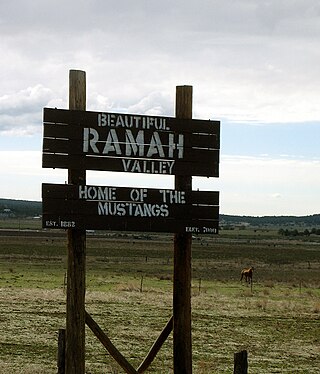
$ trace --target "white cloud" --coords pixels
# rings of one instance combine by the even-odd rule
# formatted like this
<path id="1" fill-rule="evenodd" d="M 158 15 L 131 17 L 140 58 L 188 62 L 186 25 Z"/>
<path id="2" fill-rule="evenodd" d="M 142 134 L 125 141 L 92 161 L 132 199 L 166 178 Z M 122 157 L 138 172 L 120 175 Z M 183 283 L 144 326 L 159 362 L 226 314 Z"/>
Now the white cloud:
<path id="1" fill-rule="evenodd" d="M 50 89 L 46 88 L 39 84 L 33 87 L 29 87 L 27 88 L 11 94 L 6 94 L 0 97 L 0 112 L 8 114 L 16 114 L 25 113 L 28 111 L 38 110 L 43 104 L 48 102 L 53 97 L 53 93 Z"/>
<path id="2" fill-rule="evenodd" d="M 151 115 L 168 115 L 168 113 L 172 112 L 173 107 L 173 103 L 171 99 L 168 95 L 165 95 L 160 92 L 151 92 L 149 95 L 141 99 L 138 103 L 133 105 L 128 108 L 128 113 L 141 113 Z"/>
<path id="3" fill-rule="evenodd" d="M 283 196 L 279 193 L 273 193 L 273 195 L 272 193 L 270 197 L 273 199 L 279 199 Z"/>

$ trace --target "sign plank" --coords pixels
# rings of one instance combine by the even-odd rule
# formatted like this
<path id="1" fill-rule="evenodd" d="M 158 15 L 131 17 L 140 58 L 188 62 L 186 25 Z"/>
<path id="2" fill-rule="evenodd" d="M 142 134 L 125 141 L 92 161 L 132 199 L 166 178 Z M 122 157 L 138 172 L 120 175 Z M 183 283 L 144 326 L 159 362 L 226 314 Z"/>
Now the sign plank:
<path id="1" fill-rule="evenodd" d="M 211 191 L 180 191 L 168 189 L 156 189 L 103 186 L 42 184 L 43 208 L 43 228 L 70 228 L 68 227 L 91 229 L 138 231 L 170 232 L 218 233 L 219 207 L 219 192 Z"/>
<path id="2" fill-rule="evenodd" d="M 140 115 L 136 114 L 114 113 L 73 110 L 50 108 L 44 108 L 43 118 L 43 122 L 51 124 L 72 125 L 97 128 L 102 127 L 116 128 L 147 129 L 145 130 L 152 129 L 159 131 L 187 132 L 192 133 L 194 132 L 219 135 L 219 121 L 210 121 L 195 119 L 180 119 L 173 117 Z"/>
<path id="3" fill-rule="evenodd" d="M 168 117 L 145 116 L 128 114 L 62 110 L 45 108 L 44 113 L 43 162 L 43 167 L 71 168 L 75 166 L 88 170 L 98 170 L 158 174 L 212 176 L 219 176 L 220 123 L 218 121 L 184 120 Z"/>

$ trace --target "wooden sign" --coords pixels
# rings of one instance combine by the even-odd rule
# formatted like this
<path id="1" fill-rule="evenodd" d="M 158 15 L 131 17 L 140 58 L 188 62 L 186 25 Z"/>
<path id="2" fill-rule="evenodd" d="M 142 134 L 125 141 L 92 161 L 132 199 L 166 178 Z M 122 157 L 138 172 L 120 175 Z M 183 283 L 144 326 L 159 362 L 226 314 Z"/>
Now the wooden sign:
<path id="1" fill-rule="evenodd" d="M 219 208 L 219 192 L 207 191 L 180 191 L 169 189 L 158 189 L 136 188 L 101 186 L 53 184 L 42 184 L 43 210 L 43 227 L 56 229 L 77 228 L 97 230 L 110 230 L 156 232 L 189 232 L 197 234 L 216 234 L 218 230 Z"/>
<path id="2" fill-rule="evenodd" d="M 219 177 L 220 121 L 189 120 L 166 117 L 150 116 L 116 113 L 104 113 L 84 111 L 52 109 L 44 108 L 43 163 L 43 167 L 88 170 L 97 170 L 168 175 L 188 175 L 214 177 Z"/>

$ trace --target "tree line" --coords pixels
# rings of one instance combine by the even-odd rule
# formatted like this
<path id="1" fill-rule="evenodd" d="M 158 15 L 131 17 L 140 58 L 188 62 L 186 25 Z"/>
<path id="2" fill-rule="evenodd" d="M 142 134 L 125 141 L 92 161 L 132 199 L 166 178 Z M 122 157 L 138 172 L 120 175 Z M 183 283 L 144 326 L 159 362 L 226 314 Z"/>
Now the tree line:
<path id="1" fill-rule="evenodd" d="M 225 225 L 233 225 L 241 223 L 246 223 L 252 226 L 276 226 L 280 227 L 287 226 L 302 226 L 304 225 L 309 227 L 320 226 L 320 214 L 316 214 L 307 216 L 254 216 L 242 216 L 228 215 L 220 214 L 220 221 L 225 223 Z"/>
<path id="2" fill-rule="evenodd" d="M 278 232 L 280 234 L 278 235 L 287 236 L 293 236 L 291 237 L 300 236 L 305 236 L 316 235 L 320 235 L 320 229 L 314 228 L 310 229 L 312 230 L 306 229 L 302 231 L 298 231 L 297 229 L 290 230 L 281 228 Z"/>
<path id="3" fill-rule="evenodd" d="M 0 215 L 10 211 L 10 217 L 28 217 L 37 216 L 41 214 L 42 214 L 42 204 L 41 202 L 33 201 L 17 200 L 9 199 L 0 199 Z"/>

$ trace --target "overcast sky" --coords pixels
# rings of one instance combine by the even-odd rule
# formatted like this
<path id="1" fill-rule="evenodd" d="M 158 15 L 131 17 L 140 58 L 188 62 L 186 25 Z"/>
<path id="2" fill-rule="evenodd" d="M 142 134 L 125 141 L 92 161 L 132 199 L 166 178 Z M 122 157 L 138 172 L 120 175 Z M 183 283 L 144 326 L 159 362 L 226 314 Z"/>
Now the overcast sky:
<path id="1" fill-rule="evenodd" d="M 112 0 L 36 0 L 0 1 L 0 170 L 1 176 L 0 197 L 33 200 L 41 200 L 41 182 L 65 183 L 66 170 L 41 169 L 42 125 L 42 111 L 44 107 L 68 108 L 68 77 L 70 69 L 85 70 L 87 75 L 87 109 L 173 116 L 176 85 L 193 85 L 193 117 L 204 119 L 216 119 L 221 121 L 221 153 L 220 178 L 193 178 L 193 188 L 221 191 L 221 213 L 247 215 L 306 215 L 320 213 L 320 88 L 320 0 Z M 88 172 L 88 183 L 106 185 L 173 187 L 173 178 L 129 175 L 117 173 L 96 173 Z"/>

